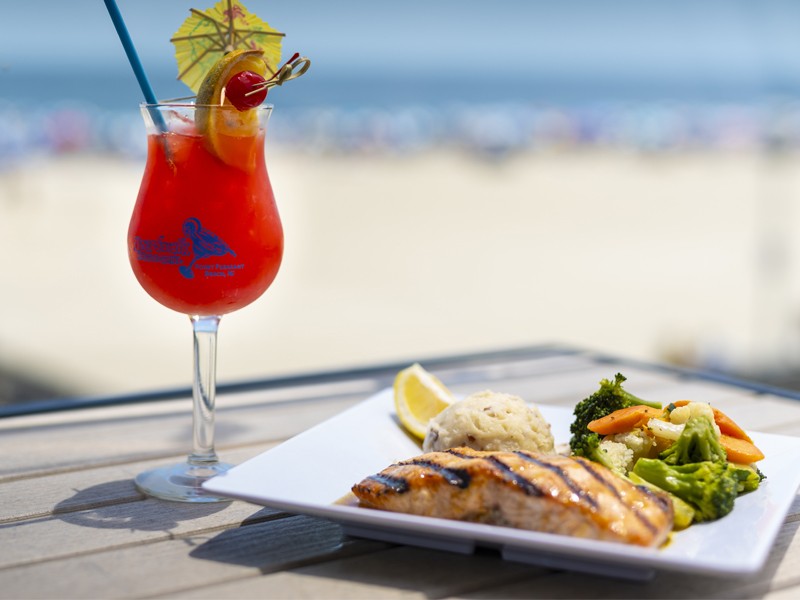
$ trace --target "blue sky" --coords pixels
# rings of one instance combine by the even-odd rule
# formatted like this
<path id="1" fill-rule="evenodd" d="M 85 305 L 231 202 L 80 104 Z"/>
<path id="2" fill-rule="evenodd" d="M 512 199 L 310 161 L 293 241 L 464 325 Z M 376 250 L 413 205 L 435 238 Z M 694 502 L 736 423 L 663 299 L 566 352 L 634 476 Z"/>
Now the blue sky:
<path id="1" fill-rule="evenodd" d="M 323 66 L 361 68 L 482 70 L 490 67 L 505 70 L 621 70 L 646 71 L 656 66 L 665 73 L 706 70 L 732 74 L 758 70 L 800 70 L 800 2 L 768 0 L 673 0 L 656 2 L 648 0 L 499 0 L 492 2 L 472 0 L 417 0 L 391 1 L 369 0 L 246 0 L 245 5 L 287 34 L 286 48 L 299 49 Z M 102 0 L 2 0 L 0 27 L 0 69 L 35 65 L 44 68 L 88 68 L 125 61 Z M 172 48 L 168 41 L 192 6 L 207 8 L 214 0 L 117 0 L 145 64 L 160 65 L 172 61 Z"/>
<path id="2" fill-rule="evenodd" d="M 311 57 L 319 82 L 361 71 L 376 75 L 418 73 L 426 77 L 439 73 L 475 78 L 475 86 L 491 86 L 491 74 L 572 78 L 615 79 L 735 83 L 790 82 L 792 89 L 800 89 L 800 1 L 788 0 L 426 0 L 244 0 L 247 7 L 285 33 L 284 56 L 296 50 Z M 102 0 L 0 0 L 0 96 L 14 97 L 14 90 L 4 89 L 3 73 L 40 72 L 43 82 L 49 76 L 97 70 L 99 79 L 110 69 L 130 70 Z M 189 13 L 189 7 L 209 8 L 215 0 L 117 0 L 146 69 L 152 73 L 175 69 L 174 51 L 169 39 Z M 182 86 L 175 94 L 171 88 L 159 97 L 186 93 Z"/>

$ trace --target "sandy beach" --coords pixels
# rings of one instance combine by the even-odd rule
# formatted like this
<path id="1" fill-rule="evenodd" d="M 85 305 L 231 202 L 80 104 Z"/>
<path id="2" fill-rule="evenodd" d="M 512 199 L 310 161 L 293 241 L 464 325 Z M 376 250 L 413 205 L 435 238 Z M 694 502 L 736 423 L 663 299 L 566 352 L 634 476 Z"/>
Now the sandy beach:
<path id="1" fill-rule="evenodd" d="M 797 363 L 800 283 L 800 250 L 798 246 L 800 178 L 796 155 L 770 156 L 751 150 L 648 154 L 629 151 L 571 150 L 525 153 L 492 161 L 456 150 L 431 150 L 403 155 L 386 153 L 337 155 L 311 154 L 274 146 L 269 149 L 269 168 L 285 227 L 286 255 L 277 281 L 258 302 L 225 318 L 220 329 L 218 374 L 221 382 L 394 360 L 419 361 L 431 356 L 550 342 L 573 344 L 647 360 L 673 360 L 740 370 L 782 368 Z M 4 322 L 0 330 L 0 365 L 75 394 L 112 394 L 189 384 L 191 342 L 188 319 L 157 304 L 138 287 L 127 262 L 125 235 L 143 164 L 105 156 L 67 155 L 34 158 L 0 172 L 0 244 Z"/>

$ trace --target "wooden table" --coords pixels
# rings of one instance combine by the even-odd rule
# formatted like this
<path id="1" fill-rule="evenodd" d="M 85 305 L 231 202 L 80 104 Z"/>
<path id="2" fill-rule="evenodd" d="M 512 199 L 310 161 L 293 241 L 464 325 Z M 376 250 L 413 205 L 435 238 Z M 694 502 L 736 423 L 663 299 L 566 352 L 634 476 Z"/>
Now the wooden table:
<path id="1" fill-rule="evenodd" d="M 143 469 L 184 456 L 190 441 L 190 403 L 182 391 L 121 399 L 95 399 L 79 409 L 0 418 L 0 597 L 5 598 L 254 598 L 535 597 L 594 598 L 800 597 L 800 501 L 795 500 L 762 573 L 740 580 L 661 572 L 650 582 L 627 582 L 503 561 L 496 552 L 484 549 L 468 556 L 347 537 L 337 524 L 310 517 L 283 513 L 238 501 L 212 505 L 184 505 L 143 497 L 133 486 L 132 477 Z M 517 394 L 531 402 L 570 406 L 596 389 L 599 380 L 622 370 L 635 394 L 665 402 L 682 398 L 710 401 L 753 430 L 800 436 L 800 403 L 796 394 L 722 380 L 707 375 L 630 362 L 568 348 L 538 347 L 422 362 L 456 392 L 467 393 L 487 388 Z M 224 460 L 242 462 L 385 388 L 404 364 L 227 386 L 218 397 L 218 448 Z"/>

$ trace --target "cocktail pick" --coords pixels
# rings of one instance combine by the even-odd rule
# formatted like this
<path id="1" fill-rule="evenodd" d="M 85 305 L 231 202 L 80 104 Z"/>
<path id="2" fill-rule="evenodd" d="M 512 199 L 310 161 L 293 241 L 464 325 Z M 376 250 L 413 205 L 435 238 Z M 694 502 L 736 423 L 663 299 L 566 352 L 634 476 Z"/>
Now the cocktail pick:
<path id="1" fill-rule="evenodd" d="M 244 95 L 249 96 L 269 88 L 276 86 L 280 86 L 287 81 L 300 77 L 310 68 L 311 62 L 309 58 L 300 56 L 299 53 L 295 53 L 271 78 L 261 83 L 254 85 L 251 90 Z"/>

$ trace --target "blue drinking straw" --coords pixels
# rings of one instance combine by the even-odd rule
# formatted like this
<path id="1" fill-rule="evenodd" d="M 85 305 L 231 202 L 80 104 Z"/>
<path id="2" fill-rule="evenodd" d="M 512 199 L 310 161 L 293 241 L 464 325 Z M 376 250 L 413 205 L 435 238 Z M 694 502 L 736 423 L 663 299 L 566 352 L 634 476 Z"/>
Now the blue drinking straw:
<path id="1" fill-rule="evenodd" d="M 134 45 L 115 0 L 104 0 L 108 11 L 136 77 L 142 91 L 145 99 L 148 104 L 158 104 L 157 100 L 147 77 Z"/>
<path id="2" fill-rule="evenodd" d="M 147 77 L 132 40 L 123 19 L 115 0 L 104 0 L 108 11 L 144 96 L 145 100 L 148 104 L 159 104 Z M 159 132 L 165 132 L 167 129 L 163 116 L 158 110 L 149 111 Z"/>

